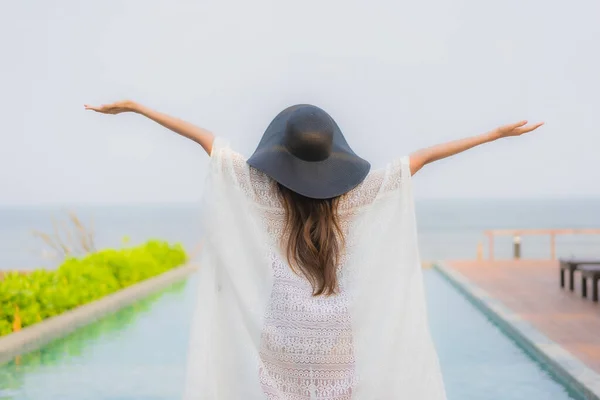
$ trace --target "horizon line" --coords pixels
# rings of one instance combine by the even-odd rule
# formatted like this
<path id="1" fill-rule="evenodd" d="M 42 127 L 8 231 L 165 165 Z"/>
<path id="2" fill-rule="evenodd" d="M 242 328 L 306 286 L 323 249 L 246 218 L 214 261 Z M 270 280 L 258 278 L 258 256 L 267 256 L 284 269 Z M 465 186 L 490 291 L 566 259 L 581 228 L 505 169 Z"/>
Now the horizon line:
<path id="1" fill-rule="evenodd" d="M 47 202 L 31 203 L 27 202 L 19 203 L 0 203 L 0 208 L 35 207 L 68 207 L 91 206 L 154 206 L 177 205 L 201 205 L 202 199 L 196 200 L 155 201 L 122 201 L 96 202 L 92 201 L 84 202 Z M 452 196 L 448 197 L 415 197 L 415 201 L 508 201 L 563 200 L 600 200 L 600 195 L 587 195 L 575 196 L 572 195 L 568 196 L 536 196 L 514 197 L 456 197 Z"/>

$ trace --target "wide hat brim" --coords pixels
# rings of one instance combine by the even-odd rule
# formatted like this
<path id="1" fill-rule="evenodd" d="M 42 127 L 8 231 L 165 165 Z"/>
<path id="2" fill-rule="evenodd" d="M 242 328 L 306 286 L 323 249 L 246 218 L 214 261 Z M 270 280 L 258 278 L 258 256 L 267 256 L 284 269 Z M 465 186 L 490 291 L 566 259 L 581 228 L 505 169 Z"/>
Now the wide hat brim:
<path id="1" fill-rule="evenodd" d="M 362 182 L 370 171 L 370 163 L 355 154 L 349 146 L 336 122 L 332 119 L 334 128 L 331 152 L 326 159 L 319 161 L 307 161 L 299 158 L 292 154 L 285 145 L 284 136 L 288 119 L 295 110 L 300 107 L 315 107 L 310 105 L 296 105 L 286 109 L 276 116 L 266 130 L 255 152 L 247 161 L 249 165 L 261 171 L 285 187 L 306 197 L 318 199 L 324 199 L 336 197 L 348 192 Z"/>

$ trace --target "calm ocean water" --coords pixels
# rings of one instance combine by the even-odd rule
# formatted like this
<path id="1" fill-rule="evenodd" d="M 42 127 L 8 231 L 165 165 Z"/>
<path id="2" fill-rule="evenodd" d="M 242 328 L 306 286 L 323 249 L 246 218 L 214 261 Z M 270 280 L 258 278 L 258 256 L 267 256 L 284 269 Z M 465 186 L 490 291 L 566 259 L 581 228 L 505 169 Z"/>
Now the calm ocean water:
<path id="1" fill-rule="evenodd" d="M 31 234 L 34 229 L 52 234 L 53 228 L 52 220 L 67 221 L 67 211 L 74 211 L 87 226 L 92 220 L 97 247 L 121 246 L 123 237 L 128 236 L 132 245 L 153 238 L 159 238 L 181 243 L 191 251 L 198 245 L 202 232 L 199 220 L 199 204 L 179 204 L 172 205 L 83 206 L 63 207 L 0 207 L 0 269 L 46 267 L 52 267 L 57 263 L 44 255 L 49 249 L 42 241 Z M 487 255 L 487 243 L 481 232 L 486 229 L 535 228 L 600 228 L 600 199 L 563 199 L 559 200 L 417 200 L 416 205 L 422 260 L 476 258 L 478 242 L 482 242 Z M 562 256 L 594 256 L 600 258 L 600 236 L 578 236 L 557 237 L 557 255 Z M 522 242 L 522 253 L 524 258 L 549 258 L 549 237 L 523 237 Z M 511 237 L 497 238 L 495 249 L 495 257 L 511 257 Z"/>

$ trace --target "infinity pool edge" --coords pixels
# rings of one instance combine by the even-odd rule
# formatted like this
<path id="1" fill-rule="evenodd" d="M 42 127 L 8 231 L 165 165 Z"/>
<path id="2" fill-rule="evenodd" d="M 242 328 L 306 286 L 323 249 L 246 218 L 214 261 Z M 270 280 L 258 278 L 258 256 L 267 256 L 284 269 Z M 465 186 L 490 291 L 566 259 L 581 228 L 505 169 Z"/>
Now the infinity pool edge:
<path id="1" fill-rule="evenodd" d="M 492 296 L 455 270 L 438 261 L 433 264 L 433 268 L 464 295 L 467 299 L 484 313 L 510 337 L 514 340 L 528 353 L 535 359 L 539 361 L 564 385 L 590 400 L 600 400 L 600 375 L 586 365 L 579 359 L 535 328 L 521 317 Z"/>
<path id="2" fill-rule="evenodd" d="M 188 264 L 173 269 L 162 274 L 113 293 L 93 302 L 76 308 L 23 329 L 24 330 L 0 337 L 0 366 L 8 363 L 16 356 L 36 350 L 55 340 L 65 336 L 79 328 L 117 311 L 147 296 L 186 278 L 197 270 L 198 266 L 194 264 Z"/>

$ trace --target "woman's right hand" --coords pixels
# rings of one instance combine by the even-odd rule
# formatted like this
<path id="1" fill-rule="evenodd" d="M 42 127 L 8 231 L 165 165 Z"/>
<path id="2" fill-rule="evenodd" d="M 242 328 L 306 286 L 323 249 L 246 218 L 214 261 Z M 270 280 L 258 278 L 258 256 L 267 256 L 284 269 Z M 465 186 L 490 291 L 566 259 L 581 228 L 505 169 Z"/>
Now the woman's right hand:
<path id="1" fill-rule="evenodd" d="M 147 107 L 141 105 L 130 100 L 124 100 L 98 106 L 85 105 L 85 109 L 105 114 L 118 114 L 128 112 L 133 112 L 150 119 L 170 130 L 194 141 L 201 145 L 206 152 L 210 155 L 212 151 L 212 146 L 214 139 L 214 135 L 210 132 L 202 128 L 196 126 L 190 123 L 163 113 L 158 112 Z"/>
<path id="2" fill-rule="evenodd" d="M 131 100 L 125 100 L 121 101 L 118 101 L 110 104 L 106 104 L 98 106 L 84 105 L 85 109 L 105 114 L 118 114 L 126 112 L 137 112 L 139 109 L 139 105 Z"/>

